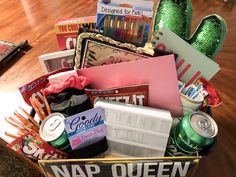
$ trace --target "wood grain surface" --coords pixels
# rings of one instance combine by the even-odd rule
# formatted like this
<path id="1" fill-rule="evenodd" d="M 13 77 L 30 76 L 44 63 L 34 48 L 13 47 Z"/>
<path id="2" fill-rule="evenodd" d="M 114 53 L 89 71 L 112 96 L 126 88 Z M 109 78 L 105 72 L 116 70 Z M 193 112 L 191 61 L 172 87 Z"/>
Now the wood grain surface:
<path id="1" fill-rule="evenodd" d="M 27 39 L 32 47 L 32 49 L 28 51 L 19 59 L 12 64 L 10 68 L 5 71 L 0 78 L 0 115 L 3 117 L 9 115 L 20 105 L 25 104 L 18 90 L 18 87 L 42 75 L 43 73 L 37 56 L 48 53 L 58 51 L 58 46 L 53 26 L 57 19 L 61 18 L 78 17 L 95 15 L 96 11 L 96 5 L 97 1 L 93 0 L 54 0 L 50 1 L 46 0 L 0 0 L 0 39 L 18 43 L 23 40 Z M 215 85 L 223 100 L 223 104 L 216 108 L 213 108 L 213 114 L 219 128 L 218 140 L 217 145 L 213 151 L 208 157 L 201 161 L 199 167 L 194 176 L 197 177 L 233 177 L 236 173 L 236 121 L 236 117 L 234 114 L 236 111 L 236 33 L 236 5 L 224 5 L 208 0 L 193 0 L 192 2 L 194 7 L 192 33 L 205 15 L 217 13 L 222 16 L 226 21 L 228 25 L 228 33 L 225 42 L 221 51 L 216 58 L 217 63 L 221 65 L 221 70 L 210 82 Z"/>

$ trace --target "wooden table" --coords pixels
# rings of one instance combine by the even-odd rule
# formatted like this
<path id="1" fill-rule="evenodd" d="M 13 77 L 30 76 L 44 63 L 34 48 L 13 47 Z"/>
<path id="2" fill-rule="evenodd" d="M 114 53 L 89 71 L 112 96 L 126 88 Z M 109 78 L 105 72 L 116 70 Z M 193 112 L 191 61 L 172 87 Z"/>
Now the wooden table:
<path id="1" fill-rule="evenodd" d="M 0 78 L 0 106 L 1 118 L 8 115 L 12 114 L 15 109 L 20 105 L 25 105 L 25 104 L 18 90 L 18 87 L 34 79 L 43 74 L 38 58 L 38 56 L 47 53 L 58 51 L 58 47 L 54 31 L 53 26 L 57 19 L 61 18 L 87 16 L 95 15 L 97 2 L 93 0 L 65 0 L 55 1 L 37 0 L 33 1 L 19 0 L 0 0 L 0 39 L 18 43 L 23 40 L 27 39 L 33 48 L 27 52 L 8 69 Z M 217 88 L 223 100 L 223 104 L 217 108 L 213 108 L 213 114 L 219 127 L 218 143 L 217 146 L 209 156 L 201 162 L 195 176 L 208 177 L 220 177 L 224 176 L 231 177 L 235 176 L 236 172 L 236 156 L 234 151 L 236 147 L 235 134 L 236 136 L 236 117 L 234 114 L 236 111 L 236 76 L 236 52 L 235 48 L 236 44 L 236 6 L 224 6 L 213 4 L 212 1 L 194 0 L 193 3 L 194 10 L 193 21 L 193 30 L 197 26 L 201 19 L 206 15 L 214 13 L 218 13 L 225 19 L 228 24 L 228 34 L 225 42 L 220 54 L 216 57 L 216 61 L 221 65 L 222 69 L 211 81 Z M 1 141 L 1 146 L 6 144 Z"/>

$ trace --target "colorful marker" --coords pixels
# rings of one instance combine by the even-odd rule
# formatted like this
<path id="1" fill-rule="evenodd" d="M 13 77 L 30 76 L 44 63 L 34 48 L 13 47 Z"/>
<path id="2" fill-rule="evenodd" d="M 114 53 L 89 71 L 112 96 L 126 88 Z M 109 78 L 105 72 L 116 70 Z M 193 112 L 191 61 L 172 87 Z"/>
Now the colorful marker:
<path id="1" fill-rule="evenodd" d="M 112 15 L 111 18 L 110 23 L 110 27 L 108 31 L 108 36 L 113 37 L 114 36 L 115 24 L 115 16 Z"/>
<path id="2" fill-rule="evenodd" d="M 122 31 L 121 27 L 122 23 L 122 18 L 123 17 L 119 16 L 118 15 L 117 20 L 115 31 L 115 37 L 116 39 L 120 39 L 121 35 L 121 29 Z"/>
<path id="3" fill-rule="evenodd" d="M 104 19 L 104 23 L 103 32 L 104 35 L 108 35 L 109 27 L 110 19 L 110 15 L 106 15 Z"/>

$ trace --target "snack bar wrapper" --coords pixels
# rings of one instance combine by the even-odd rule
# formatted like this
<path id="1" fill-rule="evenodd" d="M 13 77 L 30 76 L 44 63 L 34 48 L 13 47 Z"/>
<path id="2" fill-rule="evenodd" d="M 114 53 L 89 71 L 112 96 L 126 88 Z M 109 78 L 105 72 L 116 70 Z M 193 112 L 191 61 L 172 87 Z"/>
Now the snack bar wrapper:
<path id="1" fill-rule="evenodd" d="M 208 95 L 205 98 L 205 102 L 203 106 L 207 107 L 208 106 L 212 107 L 216 107 L 220 105 L 221 103 L 222 105 L 222 100 L 219 94 L 213 85 L 203 78 L 199 78 L 197 81 L 198 83 L 202 83 L 203 85 L 204 90 L 207 91 Z"/>
<path id="2" fill-rule="evenodd" d="M 45 88 L 49 81 L 48 78 L 49 76 L 62 72 L 72 70 L 71 68 L 63 68 L 58 70 L 57 70 L 53 72 L 49 73 L 38 78 L 20 87 L 19 90 L 21 93 L 23 98 L 27 104 L 31 106 L 29 99 L 34 94 L 36 94 L 40 92 L 40 90 Z"/>
<path id="3" fill-rule="evenodd" d="M 121 102 L 129 104 L 139 105 L 143 106 L 147 106 L 148 102 L 148 94 L 149 88 L 147 84 L 140 84 L 138 85 L 132 85 L 107 89 L 101 90 L 103 89 L 90 89 L 86 88 L 85 91 L 87 95 L 92 103 L 93 104 L 99 99 L 103 99 L 108 100 Z"/>
<path id="4" fill-rule="evenodd" d="M 68 157 L 68 155 L 67 154 L 56 149 L 51 146 L 44 141 L 34 132 L 29 132 L 16 139 L 11 143 L 7 145 L 10 149 L 12 149 L 21 155 L 24 155 L 35 160 L 41 160 L 60 159 L 64 159 Z"/>

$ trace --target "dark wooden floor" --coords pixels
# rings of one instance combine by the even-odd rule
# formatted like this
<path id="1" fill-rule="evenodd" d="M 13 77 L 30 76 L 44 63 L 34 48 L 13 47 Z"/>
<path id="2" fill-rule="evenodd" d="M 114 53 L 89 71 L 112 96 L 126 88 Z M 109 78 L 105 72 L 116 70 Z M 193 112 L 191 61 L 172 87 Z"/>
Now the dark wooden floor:
<path id="1" fill-rule="evenodd" d="M 34 48 L 29 51 L 0 77 L 0 116 L 9 115 L 19 105 L 24 103 L 18 91 L 18 87 L 43 74 L 38 60 L 38 56 L 46 53 L 53 52 L 58 50 L 57 42 L 53 28 L 56 19 L 67 17 L 78 17 L 82 16 L 95 15 L 96 7 L 96 0 L 62 0 L 58 1 L 38 0 L 33 1 L 21 0 L 0 0 L 0 39 L 17 42 L 27 39 Z M 213 0 L 193 0 L 194 11 L 193 22 L 193 30 L 197 26 L 201 19 L 206 15 L 216 13 L 222 16 L 228 24 L 228 33 L 226 40 L 222 49 L 216 60 L 222 67 L 220 71 L 211 81 L 217 88 L 223 100 L 223 104 L 217 108 L 213 108 L 213 113 L 219 128 L 218 142 L 216 147 L 212 153 L 206 159 L 202 160 L 198 169 L 195 175 L 197 177 L 232 177 L 236 175 L 236 124 L 236 116 L 234 115 L 236 111 L 236 54 L 236 6 L 224 6 L 212 3 Z"/>

